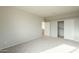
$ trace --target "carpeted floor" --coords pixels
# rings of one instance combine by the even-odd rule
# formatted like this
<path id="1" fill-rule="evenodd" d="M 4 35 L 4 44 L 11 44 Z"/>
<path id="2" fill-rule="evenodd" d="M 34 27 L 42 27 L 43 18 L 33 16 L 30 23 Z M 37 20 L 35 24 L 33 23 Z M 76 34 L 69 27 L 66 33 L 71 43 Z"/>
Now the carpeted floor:
<path id="1" fill-rule="evenodd" d="M 42 38 L 29 41 L 29 42 L 24 43 L 14 46 L 4 49 L 1 51 L 0 52 L 3 53 L 72 53 L 76 52 L 79 48 L 79 43 L 77 42 L 65 39 L 58 38 L 48 37 L 42 37 Z"/>

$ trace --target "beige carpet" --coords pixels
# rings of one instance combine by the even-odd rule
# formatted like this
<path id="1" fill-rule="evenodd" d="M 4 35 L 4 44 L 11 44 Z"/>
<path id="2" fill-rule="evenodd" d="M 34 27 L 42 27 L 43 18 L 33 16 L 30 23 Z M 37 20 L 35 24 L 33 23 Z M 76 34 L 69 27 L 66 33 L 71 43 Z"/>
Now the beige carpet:
<path id="1" fill-rule="evenodd" d="M 13 46 L 9 48 L 4 49 L 1 51 L 0 52 L 5 53 L 71 53 L 76 51 L 77 49 L 78 51 L 79 43 L 78 42 L 70 41 L 72 40 L 67 40 L 59 38 L 47 37 L 42 37 L 42 38 L 29 41 L 29 42 L 24 43 L 14 46 Z"/>

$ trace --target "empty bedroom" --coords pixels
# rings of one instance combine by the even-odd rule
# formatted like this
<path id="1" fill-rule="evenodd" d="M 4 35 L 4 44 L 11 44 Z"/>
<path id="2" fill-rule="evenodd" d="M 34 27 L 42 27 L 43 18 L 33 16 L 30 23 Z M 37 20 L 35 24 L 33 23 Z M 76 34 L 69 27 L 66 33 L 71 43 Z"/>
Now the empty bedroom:
<path id="1" fill-rule="evenodd" d="M 0 6 L 0 53 L 79 53 L 79 7 L 77 6 Z"/>

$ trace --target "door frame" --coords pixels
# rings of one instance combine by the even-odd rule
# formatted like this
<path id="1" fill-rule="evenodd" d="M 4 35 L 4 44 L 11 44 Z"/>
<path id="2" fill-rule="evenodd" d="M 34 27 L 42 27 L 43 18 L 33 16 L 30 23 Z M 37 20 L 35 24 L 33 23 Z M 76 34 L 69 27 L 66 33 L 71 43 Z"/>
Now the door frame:
<path id="1" fill-rule="evenodd" d="M 57 37 L 59 37 L 59 38 L 64 38 L 64 34 L 63 34 L 63 36 L 61 36 L 59 35 L 59 22 L 63 22 L 64 23 L 64 21 L 57 21 Z M 63 29 L 63 33 L 64 33 L 64 29 Z M 63 24 L 63 25 L 65 25 Z M 64 27 L 63 27 L 64 28 Z"/>

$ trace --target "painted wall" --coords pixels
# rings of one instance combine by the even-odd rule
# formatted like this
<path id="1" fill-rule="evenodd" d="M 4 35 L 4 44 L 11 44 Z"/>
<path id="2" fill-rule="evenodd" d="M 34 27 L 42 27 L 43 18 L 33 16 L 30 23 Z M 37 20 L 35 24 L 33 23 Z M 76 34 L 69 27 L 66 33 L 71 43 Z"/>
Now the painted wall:
<path id="1" fill-rule="evenodd" d="M 65 18 L 57 20 L 51 20 L 54 18 L 48 19 L 52 21 L 50 21 L 51 26 L 50 30 L 51 28 L 51 32 L 50 32 L 52 37 L 57 37 L 58 32 L 57 31 L 57 21 L 64 21 L 64 39 L 68 39 L 73 40 L 79 42 L 79 17 L 72 17 L 68 18 Z"/>
<path id="2" fill-rule="evenodd" d="M 32 15 L 26 12 L 13 7 L 0 7 L 1 10 L 0 11 L 1 13 L 0 14 L 2 18 L 0 18 L 0 20 L 3 22 L 0 23 L 1 27 L 0 28 L 3 30 L 0 30 L 0 31 L 2 34 L 2 38 L 0 38 L 0 49 L 6 48 L 14 45 L 29 41 L 30 40 L 36 39 L 42 36 L 42 32 L 41 25 L 42 18 L 38 17 L 39 16 Z"/>
<path id="3" fill-rule="evenodd" d="M 53 37 L 57 37 L 57 21 L 56 20 L 52 20 L 50 23 L 50 35 Z"/>
<path id="4" fill-rule="evenodd" d="M 75 21 L 75 35 L 74 40 L 79 42 L 79 19 L 78 17 Z"/>
<path id="5" fill-rule="evenodd" d="M 74 19 L 70 19 L 64 20 L 64 37 L 65 39 L 69 39 L 74 40 L 74 35 L 75 27 L 74 29 L 75 22 L 74 24 L 75 19 L 73 18 Z"/>
<path id="6" fill-rule="evenodd" d="M 63 19 L 55 20 L 51 20 L 50 25 L 51 23 L 51 36 L 54 37 L 58 37 L 58 31 L 57 22 L 60 21 L 64 21 L 64 39 L 72 39 L 73 41 L 74 37 L 74 18 L 71 18 L 67 19 Z"/>

